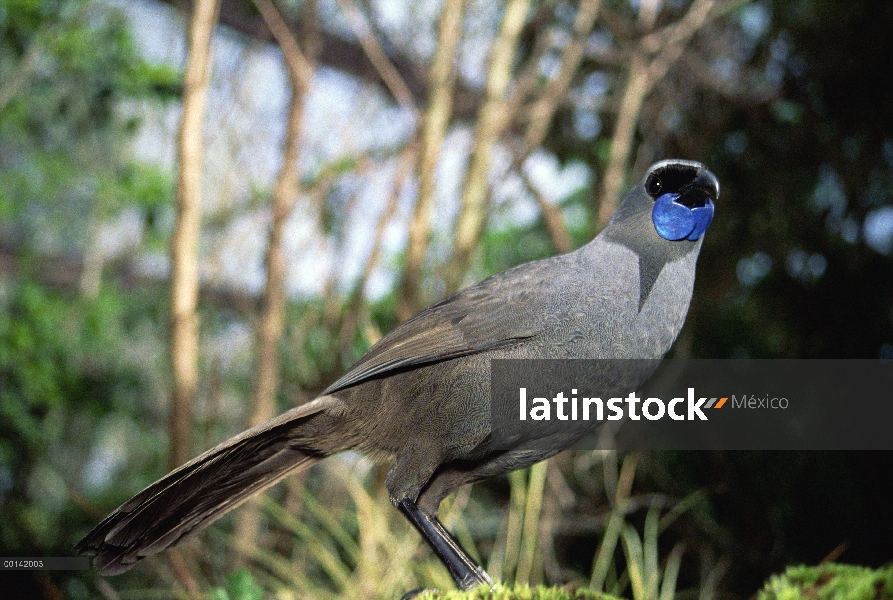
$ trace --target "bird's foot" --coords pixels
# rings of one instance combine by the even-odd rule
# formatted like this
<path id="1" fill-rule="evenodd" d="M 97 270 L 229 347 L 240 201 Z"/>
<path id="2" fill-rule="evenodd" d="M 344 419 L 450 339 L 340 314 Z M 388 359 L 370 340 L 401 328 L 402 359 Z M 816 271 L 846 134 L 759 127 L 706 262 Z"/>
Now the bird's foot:
<path id="1" fill-rule="evenodd" d="M 473 570 L 466 571 L 460 579 L 456 579 L 457 585 L 461 590 L 466 591 L 470 590 L 481 585 L 485 585 L 492 587 L 493 583 L 491 578 L 485 570 L 480 566 L 475 565 Z"/>
<path id="2" fill-rule="evenodd" d="M 457 542 L 434 516 L 422 513 L 412 500 L 405 498 L 397 502 L 397 506 L 415 528 L 419 531 L 438 557 L 447 568 L 459 589 L 465 591 L 469 590 L 483 584 L 492 586 L 492 580 L 483 568 L 478 565 L 461 547 Z"/>

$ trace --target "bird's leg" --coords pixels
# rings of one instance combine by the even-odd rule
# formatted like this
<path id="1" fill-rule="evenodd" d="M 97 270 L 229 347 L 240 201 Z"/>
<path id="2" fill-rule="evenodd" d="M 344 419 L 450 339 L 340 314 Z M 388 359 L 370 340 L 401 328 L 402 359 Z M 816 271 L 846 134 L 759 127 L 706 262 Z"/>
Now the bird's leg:
<path id="1" fill-rule="evenodd" d="M 397 505 L 400 510 L 423 537 L 449 571 L 459 589 L 465 591 L 482 584 L 492 585 L 492 580 L 483 568 L 476 564 L 472 558 L 463 550 L 459 544 L 443 526 L 436 517 L 424 514 L 411 499 L 405 498 L 399 501 Z"/>

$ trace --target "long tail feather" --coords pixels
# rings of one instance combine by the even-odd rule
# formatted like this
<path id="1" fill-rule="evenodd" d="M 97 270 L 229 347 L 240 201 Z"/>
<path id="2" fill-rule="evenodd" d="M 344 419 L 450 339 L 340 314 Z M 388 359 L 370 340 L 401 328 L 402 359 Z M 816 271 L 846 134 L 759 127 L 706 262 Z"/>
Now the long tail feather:
<path id="1" fill-rule="evenodd" d="M 77 553 L 95 555 L 94 567 L 100 574 L 113 575 L 126 571 L 143 558 L 175 545 L 185 537 L 198 531 L 260 491 L 274 484 L 296 469 L 309 466 L 325 456 L 321 451 L 307 447 L 295 433 L 301 426 L 339 401 L 331 396 L 324 396 L 244 432 L 197 457 L 155 482 L 111 513 L 75 546 Z"/>

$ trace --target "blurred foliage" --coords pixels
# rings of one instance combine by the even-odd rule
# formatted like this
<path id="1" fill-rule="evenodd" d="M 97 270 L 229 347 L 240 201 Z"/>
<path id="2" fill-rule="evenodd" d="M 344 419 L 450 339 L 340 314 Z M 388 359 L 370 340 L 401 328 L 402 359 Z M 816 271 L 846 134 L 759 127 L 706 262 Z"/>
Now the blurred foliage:
<path id="1" fill-rule="evenodd" d="M 784 574 L 771 577 L 756 596 L 757 600 L 884 600 L 893 598 L 893 571 L 890 567 L 877 570 L 854 566 L 831 563 L 815 567 L 798 566 L 789 568 Z M 519 586 L 508 587 L 497 585 L 492 591 L 486 587 L 466 592 L 451 591 L 447 592 L 428 591 L 419 596 L 419 600 L 596 600 L 603 598 L 608 600 L 616 597 L 582 589 L 555 588 Z"/>
<path id="2" fill-rule="evenodd" d="M 452 591 L 446 592 L 428 591 L 419 596 L 419 600 L 618 600 L 617 597 L 585 589 L 553 588 L 542 586 L 531 587 L 524 585 L 512 587 L 497 585 L 491 590 L 486 586 L 467 592 Z"/>
<path id="3" fill-rule="evenodd" d="M 349 452 L 342 461 L 328 461 L 286 482 L 258 500 L 264 517 L 263 546 L 246 546 L 233 537 L 230 515 L 204 536 L 202 553 L 188 552 L 186 562 L 204 564 L 205 568 L 194 568 L 198 587 L 237 598 L 235 588 L 253 590 L 258 585 L 269 597 L 330 599 L 343 598 L 394 598 L 420 586 L 444 590 L 454 587 L 448 574 L 414 529 L 391 507 L 380 471 L 358 455 Z M 622 531 L 623 549 L 616 545 L 600 550 L 608 567 L 606 581 L 596 585 L 608 591 L 607 595 L 591 589 L 589 572 L 567 572 L 568 584 L 562 591 L 527 587 L 543 580 L 543 565 L 535 553 L 551 553 L 550 542 L 539 528 L 543 516 L 555 508 L 551 499 L 536 491 L 535 479 L 546 474 L 547 465 L 543 463 L 531 469 L 513 473 L 512 497 L 505 515 L 494 516 L 488 499 L 467 488 L 445 502 L 440 515 L 445 525 L 503 583 L 496 594 L 540 594 L 533 597 L 607 598 L 669 600 L 676 589 L 676 571 L 679 566 L 680 550 L 658 564 L 663 533 L 693 506 L 691 502 L 674 504 L 669 510 L 657 500 L 649 503 L 644 526 L 608 509 Z M 250 561 L 249 575 L 237 570 L 227 576 L 227 588 L 213 588 L 214 575 L 227 572 L 227 553 L 234 551 Z M 617 468 L 612 462 L 607 471 Z"/>
<path id="4" fill-rule="evenodd" d="M 721 116 L 706 112 L 699 124 L 700 143 L 710 136 L 712 149 L 692 154 L 706 159 L 724 184 L 712 235 L 706 239 L 698 274 L 707 281 L 698 286 L 693 305 L 694 354 L 703 357 L 869 358 L 890 356 L 893 342 L 893 264 L 891 260 L 893 221 L 876 230 L 871 222 L 881 216 L 893 197 L 893 82 L 881 75 L 893 41 L 881 31 L 893 22 L 893 5 L 873 2 L 838 3 L 821 1 L 765 4 L 772 17 L 767 49 L 778 57 L 785 106 L 732 110 Z"/>
<path id="5" fill-rule="evenodd" d="M 165 464 L 166 440 L 153 415 L 158 374 L 128 350 L 144 346 L 139 332 L 152 314 L 139 292 L 105 285 L 94 298 L 82 298 L 61 286 L 75 276 L 63 260 L 59 273 L 52 272 L 44 254 L 81 252 L 91 244 L 96 222 L 113 218 L 124 208 L 137 208 L 147 217 L 149 241 L 162 238 L 151 224 L 152 215 L 170 205 L 172 183 L 157 167 L 132 163 L 120 150 L 140 124 L 120 111 L 123 102 L 162 102 L 179 94 L 179 75 L 172 67 L 148 64 L 138 55 L 123 15 L 110 7 L 83 0 L 56 2 L 1 0 L 0 5 L 0 244 L 13 269 L 0 272 L 0 509 L 6 517 L 0 523 L 0 555 L 70 556 L 73 532 L 82 527 L 87 514 L 91 521 L 102 516 L 98 505 L 116 504 L 147 483 Z M 58 586 L 74 598 L 91 596 L 75 573 L 53 572 L 40 583 L 45 593 Z M 150 472 L 121 468 L 133 461 L 145 465 Z"/>
<path id="6" fill-rule="evenodd" d="M 70 556 L 71 532 L 82 527 L 85 515 L 101 516 L 93 503 L 115 503 L 126 499 L 128 491 L 150 483 L 150 473 L 121 469 L 134 459 L 156 471 L 165 463 L 166 440 L 146 417 L 149 407 L 146 400 L 154 396 L 144 368 L 126 350 L 132 335 L 127 322 L 139 323 L 137 298 L 129 298 L 127 304 L 115 290 L 107 290 L 91 301 L 80 301 L 29 282 L 0 287 L 0 510 L 7 516 L 0 523 L 0 551 L 5 555 Z M 88 502 L 79 489 L 92 494 Z M 123 456 L 117 449 L 129 448 Z M 66 579 L 64 571 L 55 575 Z"/>
<path id="7" fill-rule="evenodd" d="M 263 589 L 256 583 L 251 575 L 248 571 L 244 569 L 231 573 L 227 579 L 227 584 L 225 588 L 218 587 L 212 588 L 211 595 L 212 600 L 262 600 L 264 593 Z"/>
<path id="8" fill-rule="evenodd" d="M 0 108 L 0 214 L 3 237 L 23 246 L 39 242 L 50 249 L 81 248 L 90 243 L 89 235 L 96 219 L 109 219 L 125 207 L 144 207 L 150 214 L 171 201 L 171 184 L 151 166 L 134 164 L 118 149 L 140 125 L 139 117 L 127 115 L 119 109 L 123 101 L 162 101 L 178 96 L 180 87 L 179 75 L 172 67 L 147 63 L 138 55 L 122 13 L 88 0 L 56 2 L 1 0 L 0 15 L 0 97 L 7 100 Z"/>
<path id="9" fill-rule="evenodd" d="M 772 577 L 756 596 L 757 600 L 881 600 L 893 598 L 893 567 L 890 566 L 876 570 L 850 565 L 832 563 L 813 567 L 800 566 L 788 568 L 784 574 Z"/>

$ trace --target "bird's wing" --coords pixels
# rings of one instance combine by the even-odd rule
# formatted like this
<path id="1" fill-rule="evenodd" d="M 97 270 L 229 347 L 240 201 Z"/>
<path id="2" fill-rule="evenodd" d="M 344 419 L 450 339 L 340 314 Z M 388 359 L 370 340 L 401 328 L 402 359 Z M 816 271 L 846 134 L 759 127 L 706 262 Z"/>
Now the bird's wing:
<path id="1" fill-rule="evenodd" d="M 350 369 L 322 393 L 329 394 L 362 382 L 397 370 L 424 365 L 504 347 L 533 337 L 542 332 L 544 325 L 538 310 L 542 297 L 550 292 L 555 270 L 554 262 L 561 257 L 528 263 L 493 276 L 451 297 L 424 310 L 400 325 L 377 343 Z"/>

